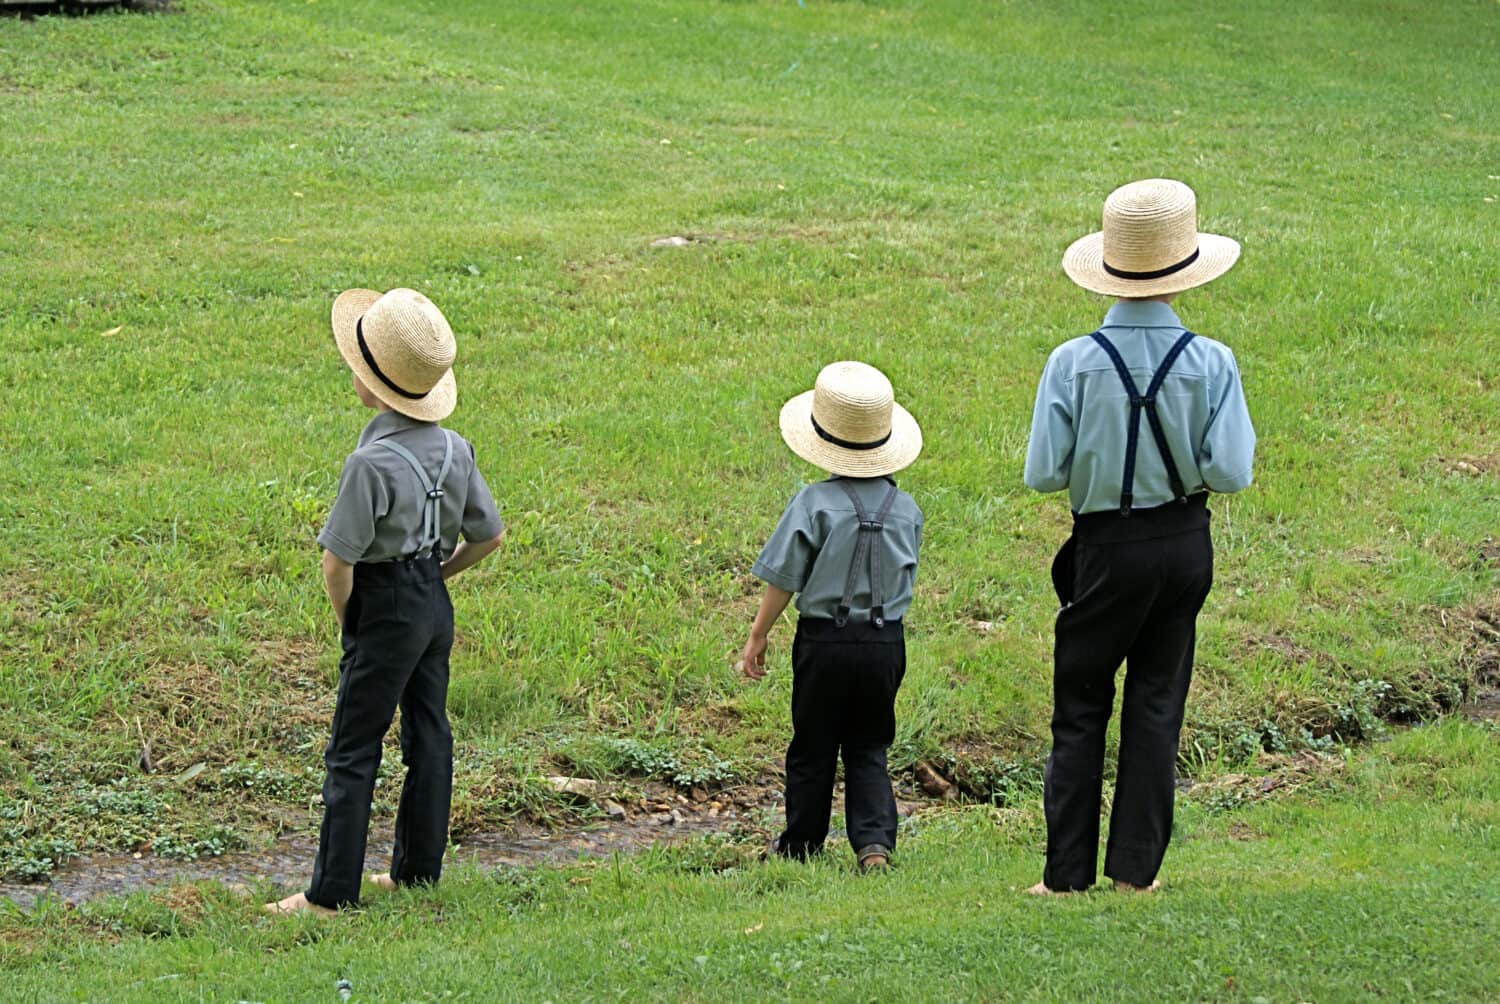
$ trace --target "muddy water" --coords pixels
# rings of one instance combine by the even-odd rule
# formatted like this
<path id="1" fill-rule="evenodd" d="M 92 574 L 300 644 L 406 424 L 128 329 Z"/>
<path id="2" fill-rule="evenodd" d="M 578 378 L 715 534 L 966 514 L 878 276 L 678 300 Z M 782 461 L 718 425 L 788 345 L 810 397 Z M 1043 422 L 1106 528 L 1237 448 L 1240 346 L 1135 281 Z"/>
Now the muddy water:
<path id="1" fill-rule="evenodd" d="M 97 897 L 166 887 L 176 883 L 200 880 L 247 886 L 268 882 L 279 889 L 294 890 L 306 886 L 316 850 L 315 836 L 282 839 L 266 849 L 186 862 L 136 854 L 83 856 L 71 860 L 46 883 L 33 884 L 0 882 L 0 898 L 7 898 L 23 909 L 29 909 L 44 895 L 74 904 Z M 449 853 L 444 864 L 472 863 L 485 867 L 558 863 L 640 850 L 653 845 L 666 846 L 703 834 L 725 830 L 737 822 L 732 818 L 680 814 L 671 824 L 646 815 L 572 830 L 553 831 L 525 824 L 509 831 L 467 835 Z M 388 869 L 392 846 L 372 842 L 366 860 L 367 872 Z"/>

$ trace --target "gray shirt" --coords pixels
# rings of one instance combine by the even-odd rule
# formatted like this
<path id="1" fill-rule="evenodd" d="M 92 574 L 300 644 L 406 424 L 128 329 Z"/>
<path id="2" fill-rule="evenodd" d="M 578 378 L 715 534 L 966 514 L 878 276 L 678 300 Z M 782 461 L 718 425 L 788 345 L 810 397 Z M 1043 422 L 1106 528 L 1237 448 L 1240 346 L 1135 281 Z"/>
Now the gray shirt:
<path id="1" fill-rule="evenodd" d="M 855 508 L 835 477 L 806 486 L 791 500 L 774 532 L 752 568 L 752 574 L 771 585 L 797 594 L 795 604 L 802 617 L 833 618 L 842 598 L 859 531 Z M 924 516 L 909 494 L 899 491 L 881 532 L 873 536 L 874 546 L 879 548 L 885 618 L 891 621 L 900 619 L 911 604 Z M 873 519 L 894 480 L 886 478 L 847 479 L 855 488 L 869 518 Z M 864 623 L 870 620 L 871 596 L 868 557 L 856 575 L 856 586 L 851 604 L 851 623 Z"/>
<path id="2" fill-rule="evenodd" d="M 1042 493 L 1068 489 L 1073 512 L 1080 514 L 1119 508 L 1130 411 L 1128 394 L 1106 352 L 1088 335 L 1060 345 L 1050 356 L 1039 384 L 1025 465 L 1024 483 Z M 1158 392 L 1157 404 L 1168 445 L 1187 494 L 1208 491 L 1227 493 L 1238 492 L 1251 484 L 1255 437 L 1233 352 L 1221 343 L 1199 335 L 1189 342 Z M 1146 389 L 1157 366 L 1185 329 L 1170 305 L 1155 301 L 1119 302 L 1110 308 L 1100 329 L 1120 353 L 1139 390 Z M 1173 500 L 1169 477 L 1144 415 L 1140 417 L 1133 495 L 1135 508 L 1153 507 Z"/>
<path id="3" fill-rule="evenodd" d="M 502 524 L 494 499 L 477 468 L 473 445 L 455 434 L 445 432 L 437 423 L 421 421 L 387 410 L 370 421 L 360 435 L 356 450 L 347 457 L 341 474 L 338 492 L 327 522 L 316 539 L 320 545 L 347 563 L 378 562 L 408 556 L 419 551 L 422 536 L 425 493 L 416 473 L 402 456 L 375 444 L 388 437 L 412 453 L 433 480 L 437 475 L 443 462 L 445 433 L 454 439 L 450 469 L 441 487 L 445 494 L 440 500 L 443 554 L 452 554 L 461 531 L 464 540 L 490 541 L 502 531 Z"/>

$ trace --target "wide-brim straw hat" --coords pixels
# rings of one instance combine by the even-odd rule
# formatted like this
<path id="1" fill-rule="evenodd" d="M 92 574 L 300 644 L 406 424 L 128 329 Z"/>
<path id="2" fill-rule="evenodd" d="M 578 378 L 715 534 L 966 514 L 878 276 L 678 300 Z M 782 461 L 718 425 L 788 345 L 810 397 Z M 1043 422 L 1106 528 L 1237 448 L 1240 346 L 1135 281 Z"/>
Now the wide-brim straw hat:
<path id="1" fill-rule="evenodd" d="M 853 477 L 876 477 L 891 474 L 911 464 L 922 450 L 921 430 L 912 415 L 895 401 L 891 383 L 881 371 L 861 362 L 843 361 L 825 366 L 816 379 L 815 388 L 788 400 L 780 412 L 780 429 L 783 439 L 795 454 L 829 473 Z"/>
<path id="2" fill-rule="evenodd" d="M 1066 250 L 1062 263 L 1066 274 L 1077 284 L 1093 292 L 1122 297 L 1151 297 L 1180 292 L 1206 283 L 1229 271 L 1240 255 L 1240 244 L 1229 237 L 1198 232 L 1194 191 L 1183 183 L 1167 179 L 1149 179 L 1124 185 L 1110 194 L 1104 205 L 1102 231 L 1080 238 Z"/>
<path id="3" fill-rule="evenodd" d="M 453 332 L 440 310 L 422 293 L 402 287 L 385 292 L 357 288 L 344 291 L 336 298 L 332 310 L 332 329 L 343 359 L 371 392 L 393 410 L 422 421 L 438 421 L 450 415 L 456 406 L 456 383 L 452 369 L 457 350 Z"/>

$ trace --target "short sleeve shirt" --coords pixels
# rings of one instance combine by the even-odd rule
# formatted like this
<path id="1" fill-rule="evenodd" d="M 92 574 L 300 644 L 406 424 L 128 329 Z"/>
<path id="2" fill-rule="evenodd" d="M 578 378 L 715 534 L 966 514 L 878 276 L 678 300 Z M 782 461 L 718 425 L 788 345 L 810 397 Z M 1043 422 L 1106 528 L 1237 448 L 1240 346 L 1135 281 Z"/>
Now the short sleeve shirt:
<path id="1" fill-rule="evenodd" d="M 477 466 L 474 447 L 468 441 L 433 422 L 424 422 L 387 410 L 370 421 L 360 435 L 356 450 L 347 457 L 340 477 L 338 493 L 326 524 L 316 539 L 320 545 L 347 563 L 380 562 L 413 555 L 421 549 L 426 492 L 411 465 L 396 452 L 377 445 L 387 437 L 409 451 L 421 463 L 429 479 L 435 479 L 442 466 L 446 437 L 452 436 L 453 449 L 449 471 L 441 486 L 444 496 L 438 500 L 443 554 L 451 554 L 459 538 L 480 541 L 496 538 L 503 528 L 496 504 Z"/>
<path id="2" fill-rule="evenodd" d="M 869 517 L 873 518 L 894 482 L 887 478 L 833 478 L 808 485 L 789 502 L 776 528 L 752 568 L 752 574 L 771 585 L 796 594 L 795 606 L 803 617 L 833 618 L 842 599 L 860 530 L 856 510 L 839 481 L 846 481 L 854 487 Z M 873 536 L 873 545 L 879 549 L 884 616 L 891 621 L 901 619 L 912 601 L 923 523 L 923 513 L 909 494 L 899 490 L 881 531 Z M 870 566 L 867 558 L 857 572 L 849 615 L 854 623 L 869 621 L 871 610 Z"/>

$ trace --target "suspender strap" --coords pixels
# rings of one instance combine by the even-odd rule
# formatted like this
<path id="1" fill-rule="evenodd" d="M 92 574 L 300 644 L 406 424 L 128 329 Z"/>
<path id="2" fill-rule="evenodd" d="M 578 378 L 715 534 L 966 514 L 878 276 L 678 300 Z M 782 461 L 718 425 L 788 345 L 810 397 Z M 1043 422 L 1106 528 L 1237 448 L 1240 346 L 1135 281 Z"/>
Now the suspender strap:
<path id="1" fill-rule="evenodd" d="M 865 565 L 867 552 L 870 572 L 871 624 L 878 629 L 884 628 L 883 582 L 880 565 L 880 546 L 874 535 L 882 532 L 887 518 L 898 494 L 898 488 L 892 483 L 872 521 L 869 517 L 853 485 L 846 479 L 840 478 L 838 482 L 854 506 L 859 525 L 855 547 L 841 600 L 834 617 L 836 626 L 842 628 L 848 621 L 860 570 Z"/>
<path id="2" fill-rule="evenodd" d="M 1162 384 L 1181 353 L 1196 334 L 1186 330 L 1169 350 L 1156 370 L 1144 395 L 1140 392 L 1116 347 L 1098 330 L 1089 336 L 1102 348 L 1110 359 L 1130 399 L 1130 409 L 1120 508 L 1121 516 L 1129 516 L 1132 508 L 1134 475 L 1141 413 L 1145 412 L 1153 437 L 1166 470 L 1175 501 L 1186 499 L 1186 492 L 1164 431 L 1156 405 L 1156 397 Z"/>
<path id="3" fill-rule="evenodd" d="M 425 493 L 423 508 L 423 531 L 418 547 L 418 554 L 437 554 L 441 560 L 441 499 L 445 496 L 442 486 L 450 470 L 453 450 L 452 434 L 444 428 L 444 456 L 436 481 L 432 480 L 415 456 L 407 449 L 389 438 L 378 440 L 375 445 L 381 446 L 403 458 L 415 473 Z"/>

